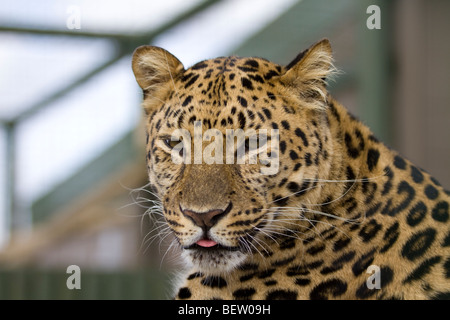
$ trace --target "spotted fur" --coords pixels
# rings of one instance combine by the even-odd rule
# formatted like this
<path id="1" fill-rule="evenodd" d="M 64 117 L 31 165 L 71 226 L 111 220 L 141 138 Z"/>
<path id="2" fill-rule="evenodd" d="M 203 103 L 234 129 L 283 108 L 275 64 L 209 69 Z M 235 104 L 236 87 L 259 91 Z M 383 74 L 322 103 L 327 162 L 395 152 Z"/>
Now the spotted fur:
<path id="1" fill-rule="evenodd" d="M 330 96 L 326 90 L 326 81 L 333 73 L 331 46 L 327 40 L 323 40 L 301 53 L 290 65 L 284 67 L 260 58 L 223 57 L 200 62 L 187 69 L 172 55 L 159 47 L 144 46 L 137 49 L 133 57 L 133 70 L 144 93 L 143 107 L 147 116 L 147 161 L 150 182 L 163 207 L 164 219 L 190 265 L 174 296 L 178 299 L 435 299 L 450 298 L 450 262 L 449 193 L 431 176 L 376 139 L 370 130 Z M 279 171 L 272 175 L 261 175 L 262 164 L 174 164 L 171 158 L 172 145 L 166 141 L 174 129 L 183 128 L 193 134 L 195 121 L 201 120 L 203 129 L 216 128 L 224 134 L 226 129 L 279 129 Z M 381 278 L 381 289 L 368 289 L 367 280 L 372 274 L 366 272 L 371 264 L 379 267 Z M 201 239 L 217 242 L 216 246 L 204 247 L 195 244 Z"/>

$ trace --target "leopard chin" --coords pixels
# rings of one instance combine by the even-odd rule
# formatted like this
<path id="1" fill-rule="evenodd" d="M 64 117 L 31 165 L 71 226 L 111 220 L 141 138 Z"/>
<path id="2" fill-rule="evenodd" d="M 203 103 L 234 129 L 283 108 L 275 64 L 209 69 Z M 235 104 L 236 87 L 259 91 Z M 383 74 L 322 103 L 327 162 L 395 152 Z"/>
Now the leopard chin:
<path id="1" fill-rule="evenodd" d="M 206 249 L 183 249 L 182 254 L 183 259 L 194 269 L 205 274 L 215 274 L 228 273 L 235 269 L 245 261 L 248 255 L 240 251 L 230 251 L 226 249 L 214 249 L 208 248 Z"/>

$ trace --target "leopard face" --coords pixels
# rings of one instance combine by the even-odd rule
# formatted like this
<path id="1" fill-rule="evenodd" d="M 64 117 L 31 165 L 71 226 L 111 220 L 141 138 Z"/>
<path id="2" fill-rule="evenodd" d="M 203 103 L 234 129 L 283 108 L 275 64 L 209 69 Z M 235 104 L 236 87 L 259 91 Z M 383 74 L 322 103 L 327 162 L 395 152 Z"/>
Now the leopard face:
<path id="1" fill-rule="evenodd" d="M 186 70 L 176 58 L 162 49 L 153 47 L 141 47 L 136 51 L 133 64 L 138 81 L 144 91 L 144 107 L 148 115 L 147 130 L 148 137 L 147 156 L 150 181 L 163 203 L 165 218 L 188 259 L 202 270 L 230 271 L 244 261 L 249 254 L 267 251 L 264 239 L 278 233 L 293 232 L 310 227 L 306 218 L 292 229 L 288 214 L 285 218 L 279 208 L 287 205 L 291 196 L 299 200 L 308 193 L 308 201 L 315 202 L 322 189 L 312 182 L 326 177 L 330 169 L 330 131 L 316 129 L 327 126 L 327 116 L 322 112 L 327 100 L 323 93 L 324 83 L 320 77 L 325 77 L 332 69 L 331 60 L 323 59 L 320 74 L 310 74 L 296 66 L 282 67 L 263 59 L 229 57 L 203 61 Z M 329 50 L 328 42 L 317 44 L 317 52 L 304 51 L 298 58 L 305 68 L 319 55 Z M 251 162 L 249 141 L 254 138 L 257 144 L 253 154 L 258 160 Z M 208 158 L 197 160 L 196 155 L 208 155 L 208 148 L 217 147 L 212 154 L 213 164 Z M 174 151 L 174 146 L 183 139 L 185 149 L 191 148 L 188 156 L 186 150 Z M 226 139 L 239 130 L 245 132 L 242 138 Z M 292 88 L 299 85 L 309 89 L 301 94 Z M 236 153 L 240 146 L 244 152 L 239 162 Z M 303 73 L 302 83 L 296 83 L 299 73 Z M 186 136 L 173 136 L 181 129 Z M 204 142 L 199 147 L 194 145 L 195 141 Z M 214 138 L 208 137 L 208 131 L 213 131 Z M 267 140 L 260 139 L 265 132 Z M 203 137 L 194 139 L 199 132 Z M 230 141 L 237 142 L 230 146 Z"/>

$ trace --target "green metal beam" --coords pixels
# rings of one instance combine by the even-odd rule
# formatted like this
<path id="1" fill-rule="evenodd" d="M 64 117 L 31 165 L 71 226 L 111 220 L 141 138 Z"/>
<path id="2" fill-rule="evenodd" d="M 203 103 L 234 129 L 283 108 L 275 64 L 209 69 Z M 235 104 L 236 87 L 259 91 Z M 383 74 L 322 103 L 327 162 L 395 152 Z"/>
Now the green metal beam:
<path id="1" fill-rule="evenodd" d="M 123 57 L 126 53 L 119 53 L 109 60 L 103 63 L 80 77 L 51 95 L 42 99 L 34 104 L 18 115 L 14 118 L 7 121 L 6 123 L 19 123 L 24 120 L 25 120 L 47 107 L 52 103 L 57 100 L 63 97 L 70 92 L 89 80 L 91 78 L 111 66 Z"/>
<path id="2" fill-rule="evenodd" d="M 16 184 L 16 147 L 16 126 L 12 123 L 5 124 L 6 143 L 5 176 L 6 174 L 5 184 L 6 196 L 5 207 L 6 219 L 5 224 L 7 227 L 9 232 L 14 229 L 17 224 L 14 220 L 13 212 L 16 212 L 16 194 L 15 190 Z"/>
<path id="3" fill-rule="evenodd" d="M 94 38 L 98 39 L 103 38 L 114 40 L 128 39 L 131 37 L 139 37 L 141 36 L 123 34 L 119 33 L 106 33 L 92 32 L 88 32 L 77 30 L 70 30 L 48 29 L 38 29 L 19 26 L 0 26 L 0 32 L 7 32 L 19 34 L 41 35 L 50 36 L 75 37 Z M 143 36 L 144 34 L 140 35 Z"/>
<path id="4" fill-rule="evenodd" d="M 49 29 L 51 28 L 41 29 L 20 26 L 6 25 L 0 26 L 0 32 L 8 32 L 51 36 L 78 37 L 101 38 L 106 38 L 116 40 L 126 40 L 135 39 L 135 41 L 152 37 L 155 33 L 158 34 L 163 32 L 175 26 L 181 22 L 190 18 L 196 14 L 223 0 L 204 0 L 197 5 L 179 14 L 178 16 L 154 30 L 149 32 L 141 32 L 140 34 L 114 33 L 88 32 L 77 30 L 72 30 L 70 31 L 58 29 Z"/>
<path id="5" fill-rule="evenodd" d="M 34 202 L 32 206 L 33 219 L 33 224 L 44 221 L 56 211 L 61 209 L 68 204 L 71 200 L 79 197 L 83 194 L 90 188 L 95 188 L 101 182 L 103 178 L 115 172 L 119 172 L 122 166 L 135 160 L 138 154 L 139 154 L 135 148 L 134 137 L 134 133 L 130 132 L 124 137 L 100 155 L 78 171 L 40 199 Z M 146 173 L 143 173 L 144 178 Z"/>
<path id="6" fill-rule="evenodd" d="M 358 55 L 357 68 L 359 103 L 360 116 L 380 140 L 389 144 L 392 142 L 392 121 L 393 117 L 392 108 L 392 77 L 394 73 L 392 57 L 392 39 L 393 27 L 391 24 L 391 19 L 393 7 L 393 1 L 389 0 L 362 0 L 358 2 L 360 15 L 358 15 L 360 28 L 358 30 Z M 371 30 L 366 27 L 366 22 L 370 15 L 365 12 L 370 5 L 377 5 L 381 10 L 381 29 L 375 29 Z"/>
<path id="7" fill-rule="evenodd" d="M 354 9 L 354 0 L 303 0 L 295 4 L 278 18 L 255 35 L 249 39 L 241 46 L 235 49 L 232 53 L 242 56 L 260 56 L 283 65 L 289 63 L 297 54 L 322 38 L 329 36 L 336 24 L 341 21 L 344 15 L 351 15 Z"/>
<path id="8" fill-rule="evenodd" d="M 182 13 L 172 20 L 152 31 L 135 36 L 118 35 L 119 38 L 113 39 L 117 42 L 119 49 L 115 56 L 80 77 L 60 90 L 36 103 L 14 118 L 9 120 L 9 122 L 19 122 L 31 116 L 79 86 L 97 74 L 109 67 L 128 54 L 132 53 L 137 46 L 144 44 L 148 44 L 157 36 L 167 31 L 182 22 L 193 17 L 193 16 L 215 4 L 222 0 L 207 0 L 202 2 L 198 5 Z M 83 33 L 73 32 L 64 32 L 56 30 L 36 30 L 35 34 L 45 35 L 68 36 L 83 36 Z M 31 30 L 18 28 L 8 27 L 2 31 L 7 31 L 6 29 L 26 32 L 31 32 Z M 85 35 L 89 34 L 90 37 L 95 37 L 95 34 L 84 33 Z M 101 37 L 106 37 L 106 34 L 97 34 Z"/>

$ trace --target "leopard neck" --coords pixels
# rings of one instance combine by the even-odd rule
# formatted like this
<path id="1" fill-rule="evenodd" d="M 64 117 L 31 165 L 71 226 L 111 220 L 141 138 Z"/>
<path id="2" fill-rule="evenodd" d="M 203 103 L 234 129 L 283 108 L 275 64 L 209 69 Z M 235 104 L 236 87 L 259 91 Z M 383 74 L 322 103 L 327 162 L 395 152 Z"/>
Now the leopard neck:
<path id="1" fill-rule="evenodd" d="M 377 140 L 370 129 L 364 124 L 347 111 L 347 109 L 330 97 L 327 113 L 330 127 L 332 145 L 330 153 L 330 169 L 328 173 L 328 177 L 324 183 L 319 201 L 321 208 L 329 211 L 336 215 L 347 218 L 353 214 L 351 208 L 356 207 L 355 203 L 355 194 L 365 188 L 370 183 L 384 179 L 386 174 L 381 163 L 381 155 L 392 153 L 389 149 Z"/>

